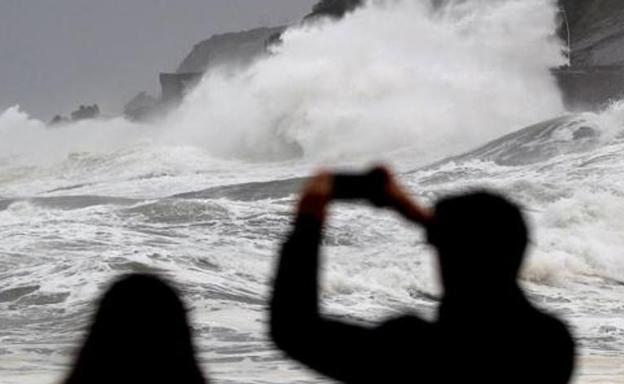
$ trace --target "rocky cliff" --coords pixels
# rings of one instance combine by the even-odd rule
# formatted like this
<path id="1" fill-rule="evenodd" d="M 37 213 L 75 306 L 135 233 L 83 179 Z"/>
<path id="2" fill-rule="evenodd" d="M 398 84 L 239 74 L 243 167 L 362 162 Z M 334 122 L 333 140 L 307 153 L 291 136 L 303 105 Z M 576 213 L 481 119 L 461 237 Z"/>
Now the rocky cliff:
<path id="1" fill-rule="evenodd" d="M 176 72 L 179 73 L 203 73 L 208 69 L 226 65 L 230 66 L 243 67 L 248 65 L 254 60 L 266 52 L 268 41 L 273 35 L 282 33 L 286 28 L 285 26 L 267 28 L 259 28 L 246 31 L 215 35 L 195 45 L 190 53 L 181 63 Z"/>
<path id="2" fill-rule="evenodd" d="M 553 69 L 563 93 L 567 106 L 572 109 L 596 109 L 602 107 L 611 100 L 624 98 L 624 0 L 559 0 L 562 13 L 561 37 L 570 44 L 570 67 Z M 272 44 L 277 44 L 286 26 L 277 26 L 215 35 L 195 45 L 173 74 L 161 74 L 162 96 L 152 109 L 174 104 L 197 80 L 206 71 L 216 67 L 239 68 L 247 66 L 259 57 L 267 53 L 267 47 Z M 363 4 L 364 0 L 320 0 L 308 15 L 303 18 L 303 23 L 322 17 L 340 18 Z M 132 111 L 140 111 L 137 116 L 145 115 L 147 108 L 142 97 L 140 108 L 127 108 Z M 438 3 L 458 0 L 431 0 Z"/>
<path id="3" fill-rule="evenodd" d="M 182 62 L 177 69 L 176 73 L 203 73 L 208 69 L 225 66 L 242 67 L 247 66 L 260 56 L 267 52 L 267 47 L 274 43 L 279 42 L 279 37 L 288 26 L 276 26 L 278 27 L 258 28 L 246 31 L 215 35 L 195 45 L 190 53 Z M 324 17 L 340 18 L 363 4 L 363 0 L 320 0 L 313 8 L 311 13 L 305 16 L 303 20 L 308 21 Z"/>
<path id="4" fill-rule="evenodd" d="M 287 26 L 278 26 L 259 28 L 243 31 L 215 35 L 194 45 L 191 51 L 183 60 L 178 67 L 175 73 L 161 73 L 159 77 L 162 91 L 160 98 L 155 98 L 144 93 L 140 93 L 125 106 L 125 115 L 131 119 L 142 120 L 157 117 L 162 114 L 162 110 L 173 106 L 182 99 L 184 94 L 197 83 L 202 75 L 207 71 L 215 68 L 238 69 L 248 66 L 263 55 L 268 54 L 268 47 L 273 44 L 278 44 L 282 33 L 286 30 Z M 363 4 L 363 0 L 320 0 L 313 8 L 311 13 L 303 18 L 304 22 L 324 17 L 339 18 Z"/>
<path id="5" fill-rule="evenodd" d="M 564 39 L 569 37 L 571 52 L 571 65 L 576 66 L 611 66 L 624 64 L 624 1 L 620 0 L 561 0 L 561 5 L 567 19 L 567 25 L 563 30 Z"/>
<path id="6" fill-rule="evenodd" d="M 347 13 L 352 11 L 363 4 L 364 0 L 320 0 L 313 8 L 311 13 L 303 19 L 306 20 L 322 17 L 326 17 L 341 18 Z"/>
<path id="7" fill-rule="evenodd" d="M 561 37 L 569 44 L 570 52 L 570 66 L 553 70 L 558 80 L 566 106 L 573 110 L 593 110 L 602 108 L 612 101 L 624 98 L 624 0 L 559 0 L 562 11 L 562 18 Z"/>

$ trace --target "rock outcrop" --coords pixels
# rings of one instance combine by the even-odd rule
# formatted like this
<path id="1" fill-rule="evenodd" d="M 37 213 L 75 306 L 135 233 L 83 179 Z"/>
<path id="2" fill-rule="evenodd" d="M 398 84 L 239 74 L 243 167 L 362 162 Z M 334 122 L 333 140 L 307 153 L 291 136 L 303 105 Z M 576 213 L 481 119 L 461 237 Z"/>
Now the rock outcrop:
<path id="1" fill-rule="evenodd" d="M 561 37 L 569 46 L 570 66 L 552 70 L 558 80 L 567 108 L 574 110 L 591 110 L 600 109 L 612 101 L 624 98 L 624 2 L 620 0 L 560 0 L 562 15 Z"/>
<path id="2" fill-rule="evenodd" d="M 158 100 L 141 92 L 124 107 L 124 115 L 134 120 L 144 120 L 161 115 L 163 110 L 175 106 L 183 97 L 199 80 L 206 71 L 218 68 L 225 70 L 236 70 L 244 68 L 250 65 L 256 60 L 269 52 L 268 47 L 274 44 L 279 44 L 281 36 L 288 26 L 278 26 L 252 29 L 247 31 L 218 34 L 196 44 L 180 64 L 175 73 L 161 73 L 159 77 L 161 88 L 161 96 Z M 311 13 L 304 17 L 302 21 L 307 22 L 324 17 L 340 18 L 363 4 L 363 0 L 320 0 L 313 8 Z"/>
<path id="3" fill-rule="evenodd" d="M 190 53 L 182 62 L 177 69 L 176 73 L 203 73 L 209 69 L 226 66 L 239 68 L 244 67 L 250 64 L 260 56 L 267 52 L 267 42 L 271 36 L 282 33 L 286 28 L 285 26 L 267 28 L 259 28 L 246 31 L 215 35 L 195 45 Z"/>
<path id="4" fill-rule="evenodd" d="M 143 91 L 138 94 L 127 103 L 124 108 L 124 115 L 132 120 L 143 121 L 151 120 L 157 116 L 156 112 L 158 109 L 160 103 L 160 99 L 151 95 L 150 95 Z"/>
<path id="5" fill-rule="evenodd" d="M 553 69 L 563 94 L 566 105 L 571 109 L 599 109 L 611 100 L 624 98 L 624 0 L 559 0 L 562 13 L 561 38 L 569 44 L 570 66 Z M 161 98 L 156 100 L 140 94 L 126 106 L 126 115 L 137 119 L 157 115 L 154 111 L 173 106 L 182 99 L 185 93 L 192 88 L 206 71 L 217 68 L 229 70 L 244 68 L 268 53 L 268 46 L 279 43 L 286 26 L 258 28 L 245 31 L 215 35 L 195 45 L 191 51 L 179 65 L 175 73 L 160 73 L 162 93 Z M 309 22 L 323 17 L 340 18 L 363 4 L 364 0 L 320 0 L 308 15 L 303 18 L 303 22 Z M 432 0 L 441 3 L 455 0 Z"/>
<path id="6" fill-rule="evenodd" d="M 82 105 L 76 110 L 71 113 L 71 118 L 73 121 L 77 121 L 97 118 L 100 114 L 100 110 L 97 104 L 91 105 Z"/>
<path id="7" fill-rule="evenodd" d="M 306 20 L 314 19 L 320 17 L 342 18 L 346 13 L 350 12 L 363 5 L 363 0 L 320 0 L 313 8 L 312 12 L 303 19 Z"/>
<path id="8" fill-rule="evenodd" d="M 84 120 L 97 119 L 100 115 L 100 110 L 97 104 L 91 105 L 80 105 L 78 109 L 74 110 L 70 115 L 72 117 L 68 118 L 60 115 L 55 115 L 48 125 L 52 126 L 56 126 L 61 125 L 72 122 L 76 122 Z"/>
<path id="9" fill-rule="evenodd" d="M 162 73 L 159 75 L 159 79 L 162 91 L 161 99 L 161 103 L 170 104 L 165 106 L 173 106 L 182 100 L 185 93 L 197 85 L 203 76 L 203 72 L 190 72 L 188 73 Z"/>
<path id="10" fill-rule="evenodd" d="M 176 73 L 180 74 L 195 73 L 203 73 L 210 69 L 222 67 L 237 68 L 246 67 L 263 55 L 267 54 L 267 48 L 272 44 L 279 42 L 279 36 L 286 30 L 287 26 L 278 26 L 253 29 L 246 31 L 215 35 L 195 45 L 190 53 L 179 66 Z M 323 17 L 341 18 L 347 13 L 354 10 L 363 4 L 363 0 L 321 0 L 313 8 L 311 13 L 304 17 L 305 22 Z"/>
<path id="11" fill-rule="evenodd" d="M 603 66 L 624 65 L 624 2 L 620 0 L 561 0 L 561 4 L 567 24 L 564 33 L 564 39 L 569 40 L 571 51 L 571 65 L 576 66 Z"/>

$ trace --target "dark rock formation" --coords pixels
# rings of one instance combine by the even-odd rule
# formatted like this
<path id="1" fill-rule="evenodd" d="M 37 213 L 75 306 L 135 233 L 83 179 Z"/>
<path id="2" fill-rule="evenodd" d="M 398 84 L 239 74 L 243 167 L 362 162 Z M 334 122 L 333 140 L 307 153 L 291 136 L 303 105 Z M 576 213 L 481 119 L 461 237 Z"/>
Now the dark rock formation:
<path id="1" fill-rule="evenodd" d="M 181 63 L 175 73 L 160 73 L 160 81 L 162 92 L 159 100 L 150 97 L 144 93 L 139 94 L 124 107 L 124 114 L 129 118 L 135 120 L 146 120 L 161 115 L 163 110 L 175 106 L 191 88 L 195 86 L 205 72 L 216 68 L 228 70 L 235 70 L 244 68 L 252 64 L 256 60 L 269 52 L 268 47 L 280 42 L 282 33 L 286 30 L 288 26 L 279 26 L 253 29 L 241 32 L 237 32 L 215 35 L 195 45 L 191 51 Z M 323 17 L 339 18 L 363 4 L 363 0 L 320 0 L 313 8 L 311 13 L 305 17 L 303 21 L 310 21 Z"/>
<path id="2" fill-rule="evenodd" d="M 618 0 L 559 0 L 562 11 L 562 20 L 561 35 L 563 39 L 569 46 L 570 66 L 553 70 L 561 88 L 566 106 L 573 110 L 593 110 L 602 108 L 610 102 L 624 97 L 624 1 Z"/>
<path id="3" fill-rule="evenodd" d="M 161 102 L 168 106 L 173 106 L 182 100 L 186 92 L 194 87 L 201 79 L 203 72 L 192 72 L 190 73 L 161 73 L 159 76 L 162 92 L 161 98 Z"/>
<path id="4" fill-rule="evenodd" d="M 195 45 L 190 53 L 179 66 L 176 73 L 180 74 L 193 73 L 203 73 L 208 70 L 220 67 L 237 68 L 244 68 L 263 55 L 267 54 L 267 47 L 279 42 L 281 34 L 286 30 L 287 26 L 276 26 L 278 27 L 258 28 L 246 31 L 216 35 Z M 363 0 L 320 0 L 313 8 L 311 13 L 303 19 L 309 20 L 327 16 L 328 17 L 339 18 L 363 4 Z"/>
<path id="5" fill-rule="evenodd" d="M 342 18 L 345 14 L 354 10 L 363 4 L 363 0 L 321 0 L 316 4 L 314 6 L 312 12 L 304 18 L 305 20 L 314 19 L 320 17 Z"/>
<path id="6" fill-rule="evenodd" d="M 624 0 L 559 0 L 562 13 L 561 38 L 569 44 L 571 65 L 553 70 L 564 96 L 564 100 L 569 109 L 585 110 L 601 108 L 610 101 L 624 97 Z M 195 45 L 179 66 L 176 73 L 160 73 L 162 94 L 159 100 L 141 93 L 125 106 L 125 114 L 135 120 L 162 114 L 159 110 L 176 105 L 206 71 L 217 68 L 229 70 L 245 68 L 262 56 L 268 54 L 268 47 L 279 43 L 286 26 L 259 28 L 246 31 L 216 35 Z M 309 22 L 324 17 L 338 19 L 362 5 L 364 0 L 320 0 L 314 6 L 311 13 L 304 17 L 303 22 Z M 433 0 L 437 6 L 456 0 Z M 58 122 L 64 121 L 60 116 Z"/>
<path id="7" fill-rule="evenodd" d="M 624 2 L 620 0 L 561 0 L 561 5 L 567 25 L 565 29 L 564 39 L 570 41 L 571 55 L 571 65 L 576 66 L 603 66 L 624 65 Z"/>
<path id="8" fill-rule="evenodd" d="M 55 115 L 48 125 L 53 126 L 57 126 L 68 123 L 70 120 L 66 117 L 59 115 Z"/>
<path id="9" fill-rule="evenodd" d="M 77 121 L 96 118 L 99 116 L 100 112 L 98 105 L 94 104 L 88 106 L 82 105 L 76 110 L 71 113 L 71 121 Z"/>
<path id="10" fill-rule="evenodd" d="M 183 60 L 175 73 L 160 73 L 161 97 L 157 98 L 141 93 L 131 100 L 124 108 L 124 115 L 133 120 L 151 120 L 164 114 L 166 110 L 176 106 L 183 99 L 184 95 L 196 85 L 206 71 L 217 68 L 230 69 L 240 69 L 249 66 L 252 62 L 268 52 L 267 48 L 272 38 L 281 34 L 287 27 L 282 26 L 269 28 L 259 28 L 241 32 L 216 35 L 195 45 L 191 51 Z"/>
<path id="11" fill-rule="evenodd" d="M 128 119 L 136 121 L 147 121 L 156 119 L 163 116 L 168 110 L 177 106 L 188 92 L 201 80 L 203 73 L 160 73 L 159 78 L 161 89 L 161 96 L 158 98 L 142 92 L 129 101 L 124 108 L 124 114 Z"/>
<path id="12" fill-rule="evenodd" d="M 203 73 L 209 69 L 226 66 L 239 68 L 247 66 L 259 57 L 267 52 L 267 42 L 273 35 L 280 34 L 287 28 L 283 26 L 269 28 L 259 28 L 241 32 L 231 33 L 216 35 L 195 45 L 190 53 L 182 62 L 177 69 L 176 73 Z"/>
<path id="13" fill-rule="evenodd" d="M 53 119 L 49 123 L 50 126 L 56 126 L 64 124 L 71 122 L 75 122 L 83 120 L 94 119 L 100 116 L 100 110 L 97 104 L 92 105 L 80 105 L 78 109 L 72 112 L 71 113 L 71 118 L 59 115 L 55 115 Z"/>
<path id="14" fill-rule="evenodd" d="M 150 120 L 156 116 L 156 111 L 159 106 L 160 101 L 159 98 L 155 97 L 144 92 L 140 92 L 125 105 L 124 110 L 124 116 L 131 120 L 140 121 Z"/>
<path id="15" fill-rule="evenodd" d="M 624 98 L 624 67 L 620 66 L 572 66 L 552 70 L 557 80 L 562 93 L 564 103 L 569 110 L 576 111 L 598 110 L 607 106 L 612 102 Z"/>

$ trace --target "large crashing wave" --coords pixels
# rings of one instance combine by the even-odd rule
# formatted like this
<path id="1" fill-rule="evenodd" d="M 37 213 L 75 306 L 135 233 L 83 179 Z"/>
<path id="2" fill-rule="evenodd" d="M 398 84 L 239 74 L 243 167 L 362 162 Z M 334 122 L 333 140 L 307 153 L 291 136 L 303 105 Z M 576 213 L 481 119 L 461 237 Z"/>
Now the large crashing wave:
<path id="1" fill-rule="evenodd" d="M 389 158 L 400 167 L 401 179 L 419 201 L 430 205 L 439 197 L 479 186 L 499 190 L 522 204 L 533 227 L 532 248 L 522 277 L 533 300 L 565 316 L 580 337 L 581 356 L 614 356 L 624 350 L 622 310 L 624 263 L 624 157 L 624 104 L 617 103 L 603 113 L 565 116 L 501 137 L 516 129 L 562 114 L 562 105 L 548 69 L 564 62 L 555 32 L 555 1 L 537 0 L 446 1 L 442 9 L 434 9 L 432 0 L 376 1 L 340 21 L 291 28 L 274 54 L 237 75 L 212 72 L 165 122 L 151 125 L 133 124 L 122 119 L 86 121 L 52 129 L 14 107 L 0 114 L 0 192 L 1 312 L 0 331 L 6 334 L 4 366 L 0 352 L 0 375 L 10 382 L 38 381 L 67 365 L 67 356 L 49 352 L 62 351 L 77 340 L 71 336 L 100 287 L 115 274 L 158 269 L 176 278 L 193 304 L 203 361 L 210 361 L 211 373 L 229 372 L 233 381 L 277 382 L 314 381 L 275 356 L 265 339 L 265 301 L 276 248 L 290 226 L 292 201 L 301 180 L 318 161 Z M 323 297 L 331 312 L 370 320 L 406 306 L 432 313 L 439 290 L 434 273 L 436 261 L 417 230 L 389 212 L 374 212 L 357 205 L 344 205 L 333 210 L 324 248 L 328 264 Z M 620 361 L 610 357 L 581 368 L 580 383 L 593 382 L 610 367 L 619 374 Z M 423 167 L 431 160 L 469 150 L 463 154 Z M 267 159 L 297 157 L 295 161 L 267 163 Z M 31 367 L 37 378 L 24 376 Z M 614 382 L 615 373 L 603 382 Z M 232 161 L 253 158 L 261 161 Z"/>
<path id="2" fill-rule="evenodd" d="M 298 152 L 307 157 L 337 157 L 374 154 L 412 144 L 416 153 L 434 157 L 465 149 L 523 126 L 562 113 L 560 94 L 548 69 L 564 63 L 560 42 L 554 35 L 557 10 L 553 1 L 532 0 L 516 1 L 489 1 L 455 2 L 437 9 L 428 1 L 398 1 L 370 2 L 367 7 L 350 15 L 338 23 L 328 22 L 291 29 L 284 35 L 283 44 L 275 49 L 275 54 L 242 73 L 231 77 L 218 72 L 209 73 L 195 92 L 189 96 L 180 111 L 172 116 L 170 133 L 179 139 L 202 143 L 215 152 L 227 155 L 269 157 Z"/>
<path id="3" fill-rule="evenodd" d="M 554 1 L 532 0 L 493 0 L 447 2 L 444 6 L 434 7 L 435 1 L 373 1 L 338 22 L 327 21 L 291 28 L 271 56 L 258 62 L 247 70 L 234 74 L 216 71 L 207 74 L 200 85 L 166 121 L 148 128 L 131 124 L 120 119 L 104 122 L 84 122 L 52 131 L 13 108 L 0 115 L 0 150 L 5 154 L 43 156 L 48 152 L 59 156 L 76 151 L 111 151 L 146 139 L 164 145 L 198 145 L 216 156 L 264 159 L 303 157 L 310 159 L 375 158 L 382 152 L 408 146 L 423 160 L 437 158 L 466 149 L 529 124 L 560 114 L 563 110 L 558 91 L 548 69 L 564 63 L 560 42 L 555 36 L 557 8 Z"/>

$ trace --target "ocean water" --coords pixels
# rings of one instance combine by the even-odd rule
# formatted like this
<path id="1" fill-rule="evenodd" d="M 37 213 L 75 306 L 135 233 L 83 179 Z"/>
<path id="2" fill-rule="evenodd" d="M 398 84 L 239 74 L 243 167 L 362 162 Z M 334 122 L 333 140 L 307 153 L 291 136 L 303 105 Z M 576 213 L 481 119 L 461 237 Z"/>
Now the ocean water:
<path id="1" fill-rule="evenodd" d="M 600 113 L 572 113 L 565 111 L 549 69 L 566 62 L 561 43 L 554 35 L 557 13 L 554 2 L 545 0 L 449 2 L 439 10 L 426 1 L 375 1 L 341 21 L 292 28 L 272 54 L 243 72 L 213 71 L 164 122 L 138 125 L 119 118 L 83 122 L 51 129 L 15 106 L 0 114 L 0 383 L 55 383 L 63 377 L 80 342 L 96 299 L 113 277 L 130 272 L 154 271 L 173 279 L 189 308 L 202 365 L 214 383 L 325 383 L 329 381 L 288 360 L 272 347 L 266 336 L 266 304 L 276 254 L 292 220 L 292 208 L 302 181 L 320 166 L 360 169 L 378 161 L 391 165 L 416 199 L 429 205 L 442 196 L 484 186 L 500 191 L 522 204 L 533 229 L 529 254 L 521 282 L 536 305 L 565 319 L 577 337 L 580 352 L 576 383 L 624 383 L 624 198 L 624 104 L 617 101 Z M 392 214 L 362 205 L 333 206 L 324 246 L 323 306 L 328 313 L 370 323 L 406 310 L 433 318 L 440 294 L 433 251 L 424 242 L 422 230 Z"/>

